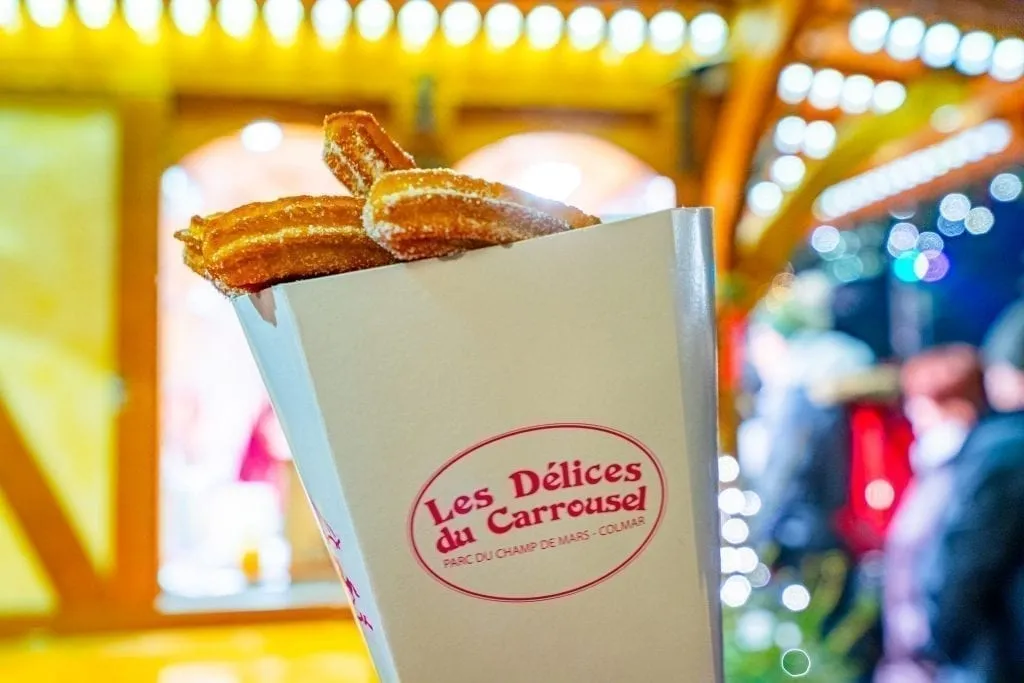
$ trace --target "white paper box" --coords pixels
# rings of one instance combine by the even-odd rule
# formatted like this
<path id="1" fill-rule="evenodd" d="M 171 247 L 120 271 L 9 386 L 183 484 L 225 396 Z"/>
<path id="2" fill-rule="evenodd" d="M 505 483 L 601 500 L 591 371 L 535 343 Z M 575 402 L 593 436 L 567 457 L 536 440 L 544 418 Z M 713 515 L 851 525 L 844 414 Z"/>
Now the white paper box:
<path id="1" fill-rule="evenodd" d="M 712 683 L 722 680 L 718 591 L 714 308 L 710 209 L 681 209 L 461 255 L 276 286 L 258 296 L 236 299 L 238 312 L 333 555 L 342 566 L 359 623 L 381 680 L 405 683 Z"/>

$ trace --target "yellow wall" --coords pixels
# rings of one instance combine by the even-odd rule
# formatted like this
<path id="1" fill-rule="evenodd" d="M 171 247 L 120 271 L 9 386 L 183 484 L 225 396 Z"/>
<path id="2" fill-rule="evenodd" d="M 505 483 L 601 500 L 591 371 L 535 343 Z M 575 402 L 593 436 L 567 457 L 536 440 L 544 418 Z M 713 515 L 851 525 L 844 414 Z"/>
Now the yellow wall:
<path id="1" fill-rule="evenodd" d="M 0 102 L 0 273 L 0 398 L 99 574 L 109 573 L 113 563 L 112 477 L 115 448 L 115 418 L 119 397 L 115 374 L 116 276 L 118 224 L 119 135 L 116 116 L 104 109 Z M 52 608 L 53 596 L 15 523 L 9 504 L 0 506 L 0 614 Z M 0 486 L 16 486 L 18 481 L 0 481 Z"/>

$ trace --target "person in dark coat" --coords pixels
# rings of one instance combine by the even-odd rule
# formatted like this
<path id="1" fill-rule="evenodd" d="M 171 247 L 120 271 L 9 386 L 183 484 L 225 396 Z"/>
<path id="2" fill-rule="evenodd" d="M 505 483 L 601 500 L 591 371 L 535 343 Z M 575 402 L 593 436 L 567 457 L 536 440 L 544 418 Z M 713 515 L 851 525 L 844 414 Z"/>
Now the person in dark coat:
<path id="1" fill-rule="evenodd" d="M 1024 300 L 1011 307 L 995 324 L 984 346 L 985 384 L 989 405 L 997 412 L 981 421 L 968 437 L 958 458 L 954 493 L 929 560 L 921 567 L 931 640 L 924 650 L 939 665 L 936 680 L 942 683 L 1021 683 L 1024 679 Z"/>
<path id="2" fill-rule="evenodd" d="M 932 663 L 918 660 L 919 649 L 929 640 L 926 607 L 921 592 L 919 568 L 921 557 L 939 527 L 956 483 L 956 459 L 968 434 L 985 410 L 982 363 L 975 348 L 964 343 L 932 349 L 908 360 L 902 368 L 901 377 L 905 411 L 913 427 L 915 439 L 910 455 L 914 478 L 900 502 L 886 539 L 884 551 L 884 660 L 875 673 L 874 683 L 930 683 L 936 675 Z"/>

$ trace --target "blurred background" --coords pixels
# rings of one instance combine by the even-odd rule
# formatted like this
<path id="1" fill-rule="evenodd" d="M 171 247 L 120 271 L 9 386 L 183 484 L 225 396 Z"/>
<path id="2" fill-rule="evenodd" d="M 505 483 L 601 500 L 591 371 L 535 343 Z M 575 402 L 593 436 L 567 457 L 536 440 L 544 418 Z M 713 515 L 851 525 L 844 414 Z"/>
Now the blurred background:
<path id="1" fill-rule="evenodd" d="M 0 682 L 75 680 L 81 667 L 102 667 L 104 680 L 131 683 L 364 682 L 373 674 L 230 303 L 184 267 L 171 235 L 193 216 L 290 194 L 338 193 L 339 185 L 319 161 L 322 116 L 338 109 L 369 109 L 423 166 L 448 166 L 564 201 L 611 219 L 682 205 L 715 207 L 720 323 L 722 584 L 728 681 L 1024 681 L 1022 531 L 1024 447 L 1024 312 L 1012 310 L 1024 283 L 1024 52 L 1022 7 L 1006 0 L 793 0 L 576 4 L 442 0 L 0 0 L 0 476 Z"/>

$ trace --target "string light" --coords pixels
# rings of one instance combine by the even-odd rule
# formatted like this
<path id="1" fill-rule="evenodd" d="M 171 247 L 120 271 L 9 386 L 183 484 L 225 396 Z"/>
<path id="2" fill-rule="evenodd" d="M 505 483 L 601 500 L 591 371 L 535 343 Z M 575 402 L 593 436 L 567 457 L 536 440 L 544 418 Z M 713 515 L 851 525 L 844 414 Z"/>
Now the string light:
<path id="1" fill-rule="evenodd" d="M 747 203 L 754 214 L 764 218 L 774 215 L 779 209 L 783 201 L 783 193 L 781 189 L 776 183 L 769 181 L 763 181 L 755 184 L 749 191 L 747 197 Z"/>
<path id="2" fill-rule="evenodd" d="M 403 44 L 408 48 L 417 49 L 424 47 L 434 35 L 439 24 L 439 14 L 434 5 L 428 0 L 409 0 L 401 8 L 397 15 L 397 28 Z"/>
<path id="3" fill-rule="evenodd" d="M 513 4 L 502 2 L 493 6 L 487 13 L 484 19 L 484 29 L 489 42 L 494 48 L 503 49 L 509 47 L 518 41 L 523 30 L 524 18 L 521 11 Z"/>
<path id="4" fill-rule="evenodd" d="M 774 141 L 776 148 L 779 152 L 791 154 L 799 151 L 802 147 L 807 127 L 806 121 L 798 116 L 787 116 L 780 120 L 776 126 L 774 137 Z"/>
<path id="5" fill-rule="evenodd" d="M 152 39 L 155 35 L 159 28 L 163 7 L 161 0 L 123 0 L 123 13 L 126 22 L 132 30 L 145 39 Z"/>
<path id="6" fill-rule="evenodd" d="M 605 18 L 599 9 L 591 6 L 582 6 L 574 10 L 567 19 L 567 31 L 570 44 L 578 50 L 589 50 L 600 44 L 604 37 L 606 22 Z"/>
<path id="7" fill-rule="evenodd" d="M 94 30 L 105 28 L 110 22 L 116 9 L 114 0 L 75 0 L 75 10 L 80 20 L 85 27 Z M 2 19 L 0 19 L 0 24 L 3 24 Z"/>
<path id="8" fill-rule="evenodd" d="M 848 77 L 844 82 L 840 99 L 840 106 L 843 111 L 849 114 L 859 114 L 867 111 L 871 103 L 874 91 L 874 81 L 866 75 L 856 74 Z"/>
<path id="9" fill-rule="evenodd" d="M 837 135 L 834 126 L 827 121 L 820 120 L 808 123 L 804 136 L 802 149 L 807 157 L 814 159 L 822 159 L 829 155 L 834 147 Z"/>
<path id="10" fill-rule="evenodd" d="M 28 14 L 32 21 L 42 28 L 57 28 L 63 21 L 67 12 L 67 0 L 27 0 L 27 7 Z"/>
<path id="11" fill-rule="evenodd" d="M 894 111 L 903 105 L 906 99 L 906 88 L 900 83 L 893 81 L 884 81 L 877 84 L 874 89 L 872 97 L 872 108 L 876 113 L 883 114 Z"/>
<path id="12" fill-rule="evenodd" d="M 956 60 L 956 68 L 962 73 L 970 76 L 979 75 L 987 71 L 990 65 L 995 45 L 993 37 L 984 31 L 972 31 L 964 36 L 959 45 Z"/>
<path id="13" fill-rule="evenodd" d="M 452 45 L 458 47 L 471 43 L 476 37 L 481 28 L 482 19 L 479 9 L 471 2 L 467 0 L 457 0 L 446 7 L 441 16 L 441 29 L 447 41 Z"/>
<path id="14" fill-rule="evenodd" d="M 651 18 L 648 29 L 650 34 L 651 47 L 660 54 L 672 54 L 681 49 L 685 40 L 686 21 L 679 12 L 672 10 L 664 10 L 657 13 Z"/>
<path id="15" fill-rule="evenodd" d="M 241 39 L 247 36 L 252 30 L 259 10 L 254 0 L 218 0 L 216 7 L 216 19 L 224 33 L 236 39 Z M 320 0 L 317 5 L 321 5 L 325 0 Z"/>
<path id="16" fill-rule="evenodd" d="M 780 73 L 778 84 L 778 95 L 781 100 L 789 104 L 797 104 L 803 101 L 810 91 L 814 78 L 814 73 L 810 66 L 800 63 L 787 65 Z"/>
<path id="17" fill-rule="evenodd" d="M 921 54 L 922 62 L 933 68 L 944 68 L 953 64 L 961 36 L 959 29 L 952 24 L 944 22 L 931 26 L 925 34 Z"/>
<path id="18" fill-rule="evenodd" d="M 706 57 L 717 55 L 724 49 L 728 39 L 728 26 L 722 17 L 712 12 L 706 12 L 695 17 L 690 24 L 690 35 L 692 48 L 695 54 Z"/>
<path id="19" fill-rule="evenodd" d="M 385 0 L 361 0 L 354 10 L 354 17 L 357 29 L 363 39 L 373 42 L 380 40 L 388 33 L 394 20 L 394 11 L 390 3 Z"/>
<path id="20" fill-rule="evenodd" d="M 608 22 L 609 38 L 609 43 L 614 50 L 621 54 L 630 54 L 639 50 L 644 45 L 647 27 L 646 18 L 639 12 L 632 9 L 622 9 L 614 13 Z"/>
<path id="21" fill-rule="evenodd" d="M 851 21 L 849 29 L 849 39 L 854 49 L 862 53 L 869 54 L 877 52 L 882 49 L 886 41 L 886 37 L 891 25 L 890 16 L 880 9 L 870 9 L 860 13 Z"/>
<path id="22" fill-rule="evenodd" d="M 181 33 L 188 36 L 196 36 L 203 32 L 212 11 L 208 0 L 170 0 L 170 14 L 173 22 Z"/>
<path id="23" fill-rule="evenodd" d="M 332 46 L 340 42 L 351 25 L 353 13 L 350 4 L 345 0 L 319 0 L 312 6 L 310 18 L 313 28 L 322 44 Z"/>
<path id="24" fill-rule="evenodd" d="M 526 29 L 527 39 L 531 46 L 537 49 L 548 49 L 554 47 L 561 39 L 564 23 L 563 15 L 556 7 L 549 5 L 540 5 L 531 10 L 526 17 Z"/>
<path id="25" fill-rule="evenodd" d="M 828 188 L 818 198 L 814 207 L 815 214 L 820 220 L 828 221 L 863 208 L 884 198 L 920 185 L 955 169 L 1005 151 L 1012 143 L 1013 129 L 1006 121 L 995 119 L 961 132 L 939 143 Z M 940 204 L 942 218 L 954 223 L 963 220 L 971 206 L 966 196 L 946 196 L 944 200 L 947 209 Z M 1011 180 L 1001 179 L 1000 183 L 1012 184 Z M 949 230 L 954 228 L 947 227 L 943 231 L 950 235 Z"/>
<path id="26" fill-rule="evenodd" d="M 1024 76 L 1024 40 L 1017 38 L 1008 38 L 1001 41 L 995 46 L 992 56 L 990 74 L 994 79 L 1005 82 L 1011 82 Z"/>
<path id="27" fill-rule="evenodd" d="M 918 17 L 909 16 L 900 18 L 892 23 L 886 44 L 886 51 L 892 58 L 898 61 L 908 61 L 917 57 L 920 52 L 922 42 L 925 36 L 925 23 Z"/>
<path id="28" fill-rule="evenodd" d="M 826 110 L 834 108 L 839 104 L 844 82 L 844 76 L 838 71 L 834 69 L 821 69 L 814 75 L 808 98 L 809 103 L 817 109 Z"/>
<path id="29" fill-rule="evenodd" d="M 5 31 L 14 31 L 20 27 L 21 21 L 20 10 L 18 0 L 0 0 L 0 30 Z"/>
<path id="30" fill-rule="evenodd" d="M 793 190 L 799 185 L 803 178 L 806 170 L 806 166 L 804 162 L 800 157 L 793 155 L 783 155 L 776 159 L 772 164 L 770 170 L 770 178 L 781 187 L 785 190 Z"/>
<path id="31" fill-rule="evenodd" d="M 304 7 L 299 0 L 266 0 L 263 6 L 263 17 L 272 38 L 279 44 L 286 45 L 294 41 L 301 26 L 304 15 Z"/>
<path id="32" fill-rule="evenodd" d="M 739 477 L 740 469 L 738 461 L 733 456 L 720 456 L 718 460 L 719 481 L 723 483 L 730 483 L 734 481 Z"/>

